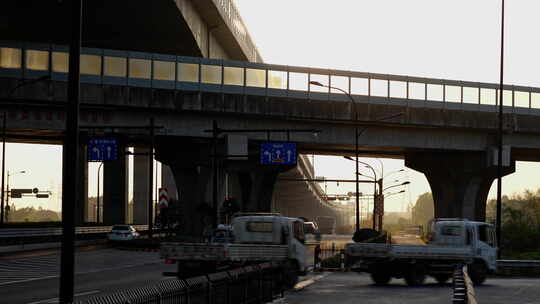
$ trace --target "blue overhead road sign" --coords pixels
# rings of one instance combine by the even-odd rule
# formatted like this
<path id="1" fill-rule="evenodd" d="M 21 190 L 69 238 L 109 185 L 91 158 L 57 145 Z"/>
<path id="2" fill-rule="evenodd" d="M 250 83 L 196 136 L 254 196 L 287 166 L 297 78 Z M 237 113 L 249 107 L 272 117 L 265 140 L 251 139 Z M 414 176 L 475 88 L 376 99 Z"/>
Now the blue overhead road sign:
<path id="1" fill-rule="evenodd" d="M 296 165 L 297 161 L 297 156 L 296 143 L 284 142 L 271 142 L 267 143 L 262 143 L 261 146 L 260 156 L 261 158 L 261 164 L 266 165 Z"/>
<path id="2" fill-rule="evenodd" d="M 93 162 L 108 161 L 117 160 L 118 146 L 117 140 L 114 138 L 92 138 L 88 140 L 87 149 L 87 155 L 88 161 Z"/>

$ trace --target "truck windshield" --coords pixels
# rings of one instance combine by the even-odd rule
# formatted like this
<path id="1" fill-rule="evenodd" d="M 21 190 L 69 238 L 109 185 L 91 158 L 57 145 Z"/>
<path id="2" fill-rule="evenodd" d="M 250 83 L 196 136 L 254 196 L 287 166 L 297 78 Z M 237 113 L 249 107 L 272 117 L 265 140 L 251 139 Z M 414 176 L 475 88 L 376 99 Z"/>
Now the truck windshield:
<path id="1" fill-rule="evenodd" d="M 305 239 L 304 234 L 303 223 L 299 222 L 294 222 L 293 225 L 294 233 L 294 237 L 298 240 L 302 242 L 304 242 Z"/>
<path id="2" fill-rule="evenodd" d="M 441 235 L 448 236 L 460 236 L 462 233 L 462 228 L 461 226 L 447 225 L 448 226 L 443 226 L 441 230 Z"/>
<path id="3" fill-rule="evenodd" d="M 246 225 L 246 230 L 249 232 L 272 232 L 273 230 L 273 223 L 271 222 L 247 222 Z"/>

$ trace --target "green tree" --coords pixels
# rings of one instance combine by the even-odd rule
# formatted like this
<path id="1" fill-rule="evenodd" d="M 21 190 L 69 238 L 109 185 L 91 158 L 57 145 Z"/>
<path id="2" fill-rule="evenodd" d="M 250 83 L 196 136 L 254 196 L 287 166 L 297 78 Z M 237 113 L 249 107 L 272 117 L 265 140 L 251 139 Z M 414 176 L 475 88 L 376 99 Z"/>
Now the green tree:
<path id="1" fill-rule="evenodd" d="M 426 228 L 428 221 L 434 218 L 434 204 L 432 194 L 427 192 L 419 196 L 415 204 L 412 209 L 412 223 L 416 225 L 420 225 Z"/>
<path id="2" fill-rule="evenodd" d="M 524 191 L 522 194 L 515 194 L 511 196 L 502 196 L 502 242 L 501 246 L 503 254 L 506 258 L 527 258 L 527 256 L 540 256 L 540 188 L 534 192 L 529 190 Z M 496 200 L 489 200 L 486 209 L 486 217 L 488 222 L 495 223 L 496 219 Z"/>

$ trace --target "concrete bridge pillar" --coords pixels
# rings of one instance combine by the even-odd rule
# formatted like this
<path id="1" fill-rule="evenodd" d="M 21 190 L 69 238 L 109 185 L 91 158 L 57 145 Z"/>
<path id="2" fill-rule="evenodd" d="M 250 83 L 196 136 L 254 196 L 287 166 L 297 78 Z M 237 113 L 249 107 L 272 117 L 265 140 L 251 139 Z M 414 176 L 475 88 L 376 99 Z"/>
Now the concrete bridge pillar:
<path id="1" fill-rule="evenodd" d="M 182 235 L 187 240 L 198 241 L 202 236 L 204 226 L 212 223 L 213 210 L 212 205 L 212 173 L 210 152 L 211 150 L 211 144 L 202 140 L 191 138 L 167 138 L 163 137 L 156 140 L 156 159 L 164 165 L 163 168 L 168 167 L 173 178 L 175 187 L 178 191 L 178 202 L 180 210 L 180 222 Z M 176 193 L 170 189 L 171 179 L 170 179 L 162 184 L 168 188 L 169 195 Z M 174 146 L 179 146 L 180 141 L 182 149 L 175 149 Z M 220 204 L 223 198 L 218 196 L 218 201 Z M 174 141 L 179 143 L 170 143 Z"/>
<path id="2" fill-rule="evenodd" d="M 179 202 L 181 206 L 181 215 L 182 235 L 197 238 L 201 238 L 205 226 L 211 224 L 213 215 L 212 202 L 206 199 L 207 194 L 211 192 L 211 172 L 210 168 L 201 166 L 183 167 L 171 165 L 171 167 L 176 183 L 180 185 L 179 198 Z"/>
<path id="3" fill-rule="evenodd" d="M 272 212 L 273 193 L 279 174 L 293 168 L 289 166 L 285 167 L 271 166 L 266 166 L 260 165 L 258 159 L 251 159 L 242 161 L 230 161 L 225 166 L 230 182 L 230 196 L 235 197 L 240 204 L 241 210 L 245 212 Z"/>
<path id="4" fill-rule="evenodd" d="M 491 186 L 497 175 L 497 167 L 490 164 L 490 160 L 487 153 L 481 152 L 477 153 L 469 152 L 451 152 L 433 153 L 421 152 L 406 155 L 405 166 L 424 173 L 431 187 L 434 201 L 435 217 L 456 218 L 464 218 L 481 221 L 485 221 L 487 195 Z M 515 163 L 513 160 L 508 167 L 504 167 L 502 174 L 506 175 L 515 172 Z"/>
<path id="5" fill-rule="evenodd" d="M 126 155 L 126 149 L 125 145 L 119 145 L 118 152 L 118 159 L 115 161 L 108 161 L 104 163 L 103 168 L 103 219 L 104 223 L 109 225 L 126 223 L 128 191 L 128 161 Z"/>
<path id="6" fill-rule="evenodd" d="M 166 188 L 168 193 L 169 199 L 171 201 L 177 201 L 178 199 L 178 190 L 173 173 L 170 167 L 164 164 L 162 164 L 161 171 L 161 175 L 162 187 Z"/>
<path id="7" fill-rule="evenodd" d="M 135 147 L 134 151 L 133 172 L 133 223 L 138 224 L 148 224 L 148 201 L 149 197 L 148 193 L 149 189 L 149 172 L 148 159 L 149 155 L 143 155 L 149 152 L 149 148 Z"/>
<path id="8" fill-rule="evenodd" d="M 156 159 L 170 167 L 175 183 L 179 190 L 178 195 L 183 219 L 182 230 L 185 236 L 197 238 L 201 236 L 204 226 L 212 223 L 213 210 L 211 152 L 213 147 L 209 141 L 192 138 L 160 138 L 156 143 Z M 218 211 L 226 195 L 233 197 L 239 205 L 241 211 L 271 212 L 273 188 L 279 173 L 291 168 L 282 168 L 259 165 L 259 158 L 255 156 L 247 160 L 223 160 L 219 162 L 218 175 Z M 170 140 L 182 141 L 182 150 L 176 150 L 171 148 Z M 224 154 L 224 144 L 220 142 L 217 153 Z"/>

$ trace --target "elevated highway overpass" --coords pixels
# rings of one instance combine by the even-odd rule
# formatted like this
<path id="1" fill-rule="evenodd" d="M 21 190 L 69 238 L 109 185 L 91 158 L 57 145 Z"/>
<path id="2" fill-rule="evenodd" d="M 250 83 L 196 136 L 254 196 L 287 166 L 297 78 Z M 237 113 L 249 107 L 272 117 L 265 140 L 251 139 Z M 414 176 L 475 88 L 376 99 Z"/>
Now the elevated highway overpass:
<path id="1" fill-rule="evenodd" d="M 134 129 L 129 131 L 114 130 L 114 126 L 147 125 L 151 116 L 162 128 L 158 133 L 157 158 L 171 167 L 177 183 L 197 181 L 188 188 L 199 189 L 187 197 L 187 201 L 209 201 L 206 178 L 201 175 L 201 166 L 208 166 L 210 147 L 209 129 L 213 120 L 223 129 L 287 129 L 304 128 L 319 129 L 323 132 L 317 137 L 306 133 L 292 134 L 291 140 L 298 142 L 300 153 L 322 153 L 340 155 L 353 155 L 355 128 L 367 128 L 360 139 L 362 155 L 386 155 L 404 158 L 407 166 L 425 173 L 434 194 L 436 216 L 467 217 L 480 220 L 484 218 L 487 193 L 496 174 L 494 157 L 497 127 L 497 85 L 493 84 L 344 71 L 336 71 L 277 65 L 103 49 L 83 49 L 81 125 L 90 133 L 99 133 L 97 127 L 110 126 L 114 133 L 124 135 L 124 144 L 145 143 L 147 131 Z M 66 49 L 56 45 L 3 41 L 1 45 L 5 64 L 0 68 L 1 103 L 8 111 L 8 135 L 13 139 L 59 142 L 64 128 L 63 108 L 66 103 L 66 66 L 62 67 L 60 58 L 67 56 Z M 540 114 L 540 89 L 516 86 L 505 86 L 504 145 L 510 148 L 504 155 L 505 173 L 513 172 L 515 160 L 539 160 L 540 126 L 535 122 Z M 273 185 L 280 171 L 259 167 L 256 155 L 248 162 L 232 164 L 223 173 L 228 170 L 244 176 L 243 187 L 255 187 L 254 183 Z M 271 191 L 248 193 L 244 191 L 242 200 L 247 209 L 264 211 L 270 209 Z M 343 94 L 309 85 L 310 81 L 317 81 L 345 88 L 354 97 L 354 104 Z M 31 79 L 44 75 L 50 76 L 51 80 L 38 82 L 22 87 L 11 94 L 9 88 L 16 87 L 18 79 Z M 258 153 L 258 143 L 267 139 L 266 133 L 248 133 L 252 156 Z M 403 114 L 389 121 L 377 121 L 382 117 L 397 113 Z M 274 134 L 272 140 L 286 140 L 286 134 Z M 251 181 L 245 182 L 247 174 Z"/>
<path id="2" fill-rule="evenodd" d="M 105 74 L 119 72 L 110 69 L 110 64 L 126 71 L 129 75 L 150 76 L 152 87 L 160 82 L 165 90 L 170 88 L 170 59 L 176 60 L 176 56 L 189 56 L 215 59 L 229 59 L 253 62 L 263 62 L 233 1 L 229 0 L 179 0 L 171 1 L 159 0 L 150 2 L 132 1 L 113 3 L 98 1 L 84 1 L 83 14 L 83 45 L 89 53 L 83 55 L 83 70 L 90 72 L 83 79 L 96 80 L 96 68 Z M 8 142 L 61 143 L 65 119 L 63 111 L 66 93 L 64 88 L 47 86 L 57 93 L 41 91 L 43 82 L 30 83 L 23 80 L 54 74 L 53 81 L 49 84 L 66 81 L 68 41 L 71 28 L 65 17 L 70 15 L 69 1 L 36 0 L 6 1 L 0 13 L 0 31 L 2 38 L 11 41 L 1 47 L 0 55 L 1 69 L 11 79 L 0 84 L 2 95 L 1 110 L 7 111 Z M 125 165 L 118 166 L 106 164 L 104 170 L 105 187 L 104 191 L 105 221 L 111 224 L 125 221 L 126 202 L 120 203 L 115 201 L 127 201 L 126 193 L 127 185 L 121 181 L 128 175 Z M 148 173 L 145 167 L 145 156 L 135 155 L 134 222 L 143 224 L 147 222 L 146 207 Z M 81 150 L 82 177 L 77 222 L 97 220 L 96 212 L 87 202 L 88 168 L 84 157 L 85 151 Z M 99 110 L 88 115 L 84 110 L 82 114 L 82 120 L 104 126 L 116 123 L 108 115 L 112 110 L 99 106 Z M 147 149 L 139 147 L 149 139 L 141 137 L 138 130 L 130 135 L 123 132 L 123 145 L 137 145 L 136 152 L 146 153 Z M 169 188 L 172 199 L 178 199 L 175 182 L 169 168 L 164 165 L 163 184 Z M 29 126 L 15 127 L 16 121 L 28 119 L 42 121 L 43 126 Z M 126 62 L 127 58 L 118 57 L 120 48 L 140 58 Z M 20 108 L 20 98 L 25 99 L 27 105 L 37 106 L 34 110 Z M 36 90 L 37 95 L 25 96 L 27 90 Z M 29 71 L 22 74 L 15 72 L 19 69 Z M 104 48 L 113 53 L 105 56 Z M 40 24 L 36 28 L 29 24 Z M 154 60 L 148 66 L 148 59 Z"/>
<path id="3" fill-rule="evenodd" d="M 425 173 L 434 194 L 436 216 L 455 216 L 484 219 L 487 192 L 495 176 L 495 148 L 497 125 L 498 85 L 486 83 L 264 64 L 232 2 L 224 0 L 178 1 L 156 1 L 151 8 L 134 1 L 121 6 L 117 4 L 105 5 L 103 1 L 87 2 L 85 9 L 85 39 L 81 60 L 81 123 L 84 136 L 112 134 L 121 138 L 121 150 L 132 145 L 142 154 L 149 139 L 145 128 L 121 129 L 114 126 L 147 126 L 151 116 L 161 128 L 157 133 L 157 159 L 170 167 L 169 184 L 173 176 L 179 188 L 194 189 L 181 198 L 196 205 L 209 201 L 209 164 L 211 140 L 206 132 L 214 119 L 224 129 L 285 129 L 306 128 L 323 130 L 318 137 L 303 133 L 291 135 L 291 140 L 298 142 L 300 153 L 353 155 L 355 128 L 366 129 L 359 141 L 362 155 L 381 155 L 404 158 L 407 166 Z M 0 31 L 4 40 L 0 42 L 0 104 L 7 113 L 7 136 L 14 142 L 61 143 L 64 130 L 67 89 L 67 48 L 64 40 L 69 28 L 63 28 L 60 17 L 66 8 L 64 2 L 27 0 L 23 6 L 9 0 L 1 14 Z M 507 85 L 504 90 L 505 173 L 513 172 L 515 160 L 538 161 L 540 147 L 538 117 L 540 113 L 540 88 Z M 263 168 L 257 164 L 258 143 L 268 139 L 264 133 L 248 133 L 250 157 L 246 162 L 227 161 L 220 173 L 221 180 L 230 175 L 232 186 L 220 185 L 220 197 L 230 192 L 240 199 L 245 210 L 270 211 L 273 190 L 277 177 L 291 168 Z M 125 154 L 117 163 L 104 165 L 106 223 L 125 221 L 125 204 L 116 205 L 110 200 L 126 201 Z M 354 97 L 354 103 L 339 92 L 310 85 L 311 80 L 342 88 Z M 39 19 L 50 18 L 56 22 L 43 22 L 43 28 L 29 29 L 24 22 L 29 15 Z M 145 223 L 145 199 L 136 199 L 136 222 Z M 145 171 L 139 169 L 135 189 L 145 189 Z M 383 117 L 398 113 L 402 115 L 388 121 L 379 121 Z M 273 134 L 271 140 L 286 140 L 286 134 Z M 20 84 L 46 75 L 49 80 Z M 219 150 L 226 149 L 226 139 L 220 139 Z M 194 206 L 186 214 L 187 220 L 198 209 Z M 87 210 L 79 214 L 79 222 L 88 216 Z M 81 192 L 81 201 L 86 201 L 87 189 Z M 102 24 L 110 24 L 114 31 L 108 31 Z M 81 188 L 85 189 L 86 178 L 81 178 Z M 143 190 L 137 197 L 147 197 Z"/>

